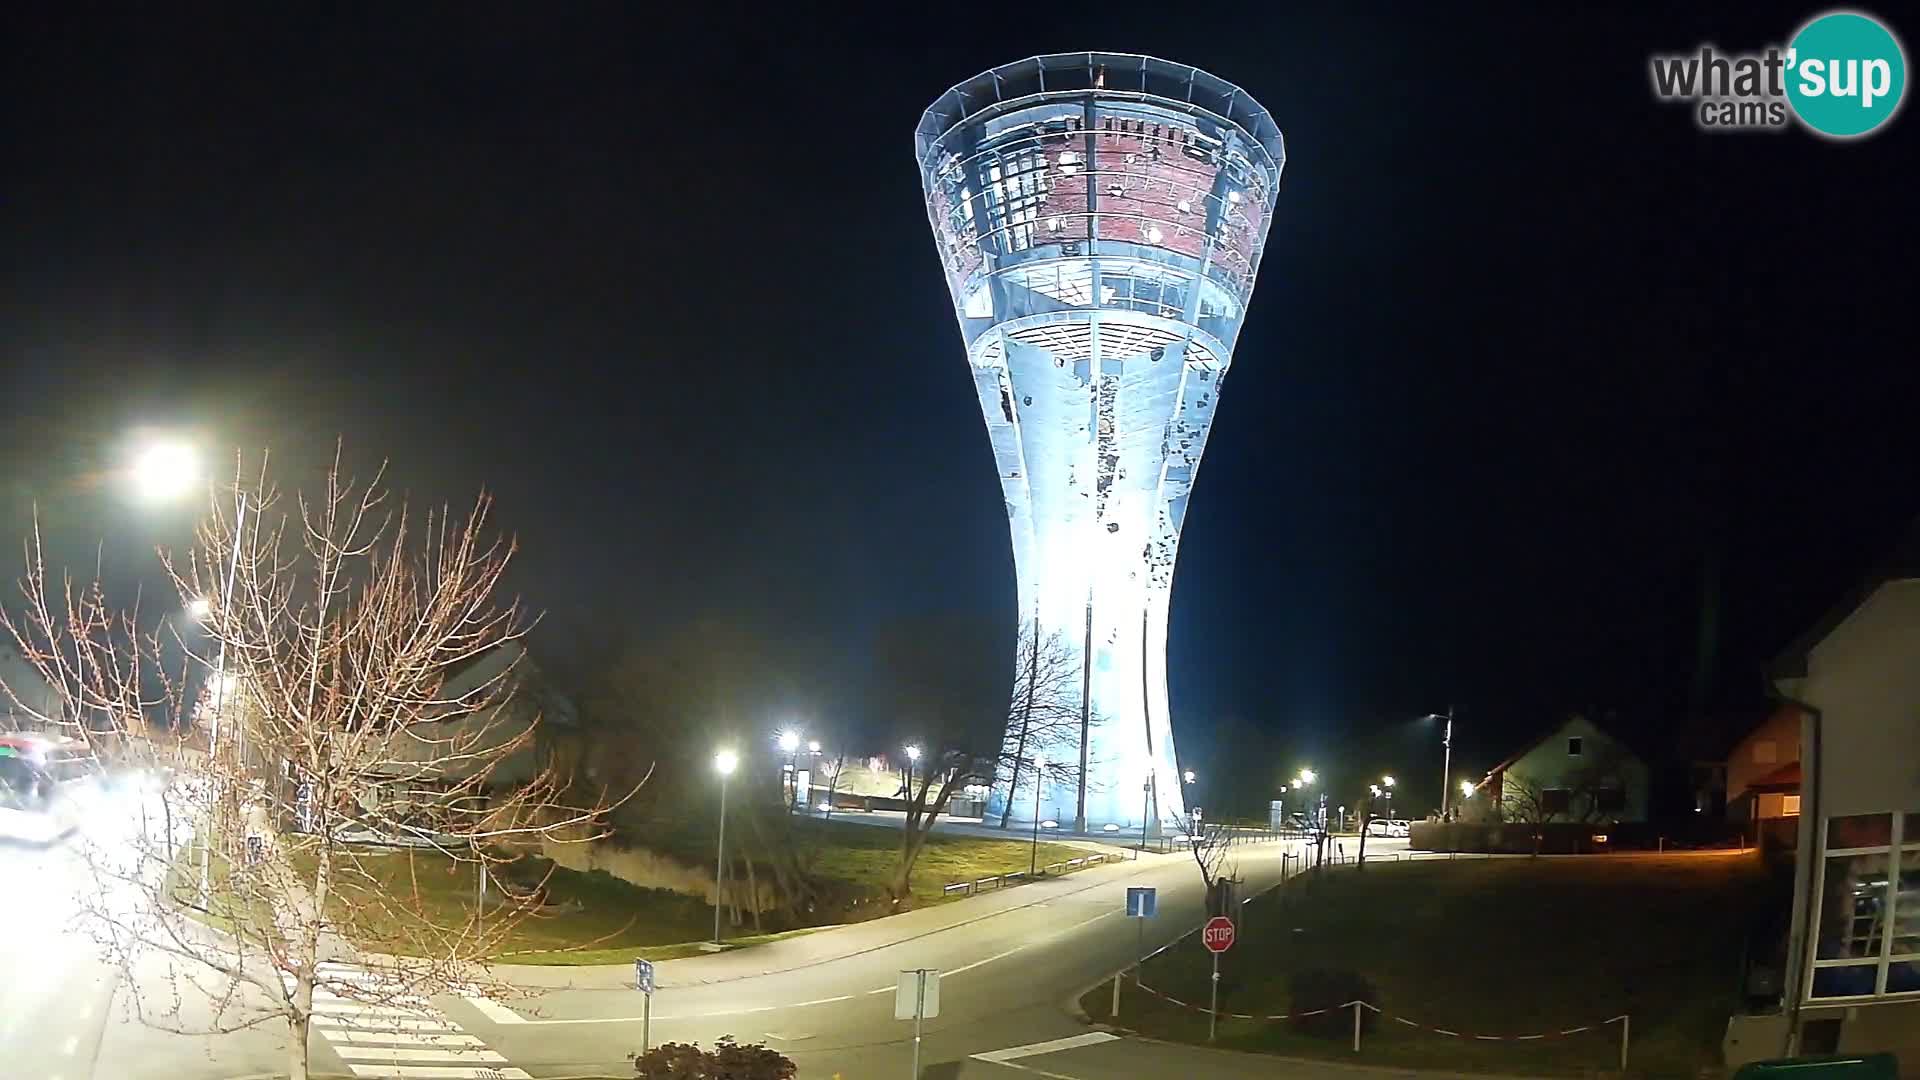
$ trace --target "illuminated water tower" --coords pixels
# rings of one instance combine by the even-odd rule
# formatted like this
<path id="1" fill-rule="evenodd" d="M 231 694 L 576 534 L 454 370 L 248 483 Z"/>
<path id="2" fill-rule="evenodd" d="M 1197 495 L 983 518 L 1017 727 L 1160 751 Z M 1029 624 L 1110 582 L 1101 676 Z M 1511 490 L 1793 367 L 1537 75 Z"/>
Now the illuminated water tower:
<path id="1" fill-rule="evenodd" d="M 1076 52 L 1033 58 L 987 71 L 945 92 L 923 115 L 915 141 L 927 205 L 1001 477 L 1011 528 L 1023 634 L 1067 639 L 1081 664 L 1083 789 L 1041 792 L 1041 814 L 1088 829 L 1162 827 L 1184 816 L 1165 687 L 1166 623 L 1178 541 L 1196 471 L 1254 283 L 1284 160 L 1283 138 L 1271 116 L 1241 89 L 1195 68 L 1137 55 Z M 995 805 L 1034 806 L 1031 777 L 995 783 Z"/>

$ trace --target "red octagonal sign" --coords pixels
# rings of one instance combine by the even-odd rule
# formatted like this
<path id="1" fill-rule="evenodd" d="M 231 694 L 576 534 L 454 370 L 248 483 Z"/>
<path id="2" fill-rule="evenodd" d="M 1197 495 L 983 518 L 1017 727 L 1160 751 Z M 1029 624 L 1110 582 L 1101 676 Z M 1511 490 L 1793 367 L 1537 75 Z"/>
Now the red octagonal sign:
<path id="1" fill-rule="evenodd" d="M 1203 944 L 1209 951 L 1217 954 L 1227 951 L 1232 945 L 1235 939 L 1235 928 L 1233 923 L 1227 916 L 1215 916 L 1206 923 L 1201 934 Z"/>

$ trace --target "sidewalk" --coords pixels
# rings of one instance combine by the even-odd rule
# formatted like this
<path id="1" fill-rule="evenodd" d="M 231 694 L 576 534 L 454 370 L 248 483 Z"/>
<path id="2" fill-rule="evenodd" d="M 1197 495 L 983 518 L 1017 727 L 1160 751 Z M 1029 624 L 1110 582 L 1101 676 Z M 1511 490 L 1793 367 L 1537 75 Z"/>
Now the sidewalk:
<path id="1" fill-rule="evenodd" d="M 657 984 L 661 989 L 728 982 L 785 972 L 855 956 L 971 924 L 1008 912 L 1098 888 L 1149 869 L 1186 859 L 1186 853 L 1162 854 L 1147 852 L 1142 859 L 1109 864 L 947 903 L 717 954 L 658 962 L 655 966 Z M 500 965 L 490 967 L 494 976 L 516 987 L 546 989 L 631 989 L 634 976 L 631 964 L 577 966 Z"/>

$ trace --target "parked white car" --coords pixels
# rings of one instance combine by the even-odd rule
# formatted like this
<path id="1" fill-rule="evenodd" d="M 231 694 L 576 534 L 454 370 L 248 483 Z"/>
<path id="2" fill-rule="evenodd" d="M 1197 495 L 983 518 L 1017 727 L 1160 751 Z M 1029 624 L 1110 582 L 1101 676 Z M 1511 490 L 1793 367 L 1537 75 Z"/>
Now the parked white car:
<path id="1" fill-rule="evenodd" d="M 1410 824 L 1407 820 L 1389 819 L 1372 819 L 1368 824 L 1368 834 L 1371 836 L 1389 838 L 1405 838 L 1410 836 Z"/>

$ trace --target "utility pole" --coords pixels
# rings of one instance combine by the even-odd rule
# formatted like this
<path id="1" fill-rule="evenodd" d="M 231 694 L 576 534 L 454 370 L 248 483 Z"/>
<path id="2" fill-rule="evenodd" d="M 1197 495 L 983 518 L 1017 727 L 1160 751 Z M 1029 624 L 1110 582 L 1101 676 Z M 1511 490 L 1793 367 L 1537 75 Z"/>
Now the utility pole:
<path id="1" fill-rule="evenodd" d="M 1441 787 L 1440 817 L 1442 821 L 1446 820 L 1450 790 L 1450 760 L 1451 734 L 1453 723 L 1453 706 L 1450 705 L 1445 720 L 1443 739 L 1443 781 Z"/>

